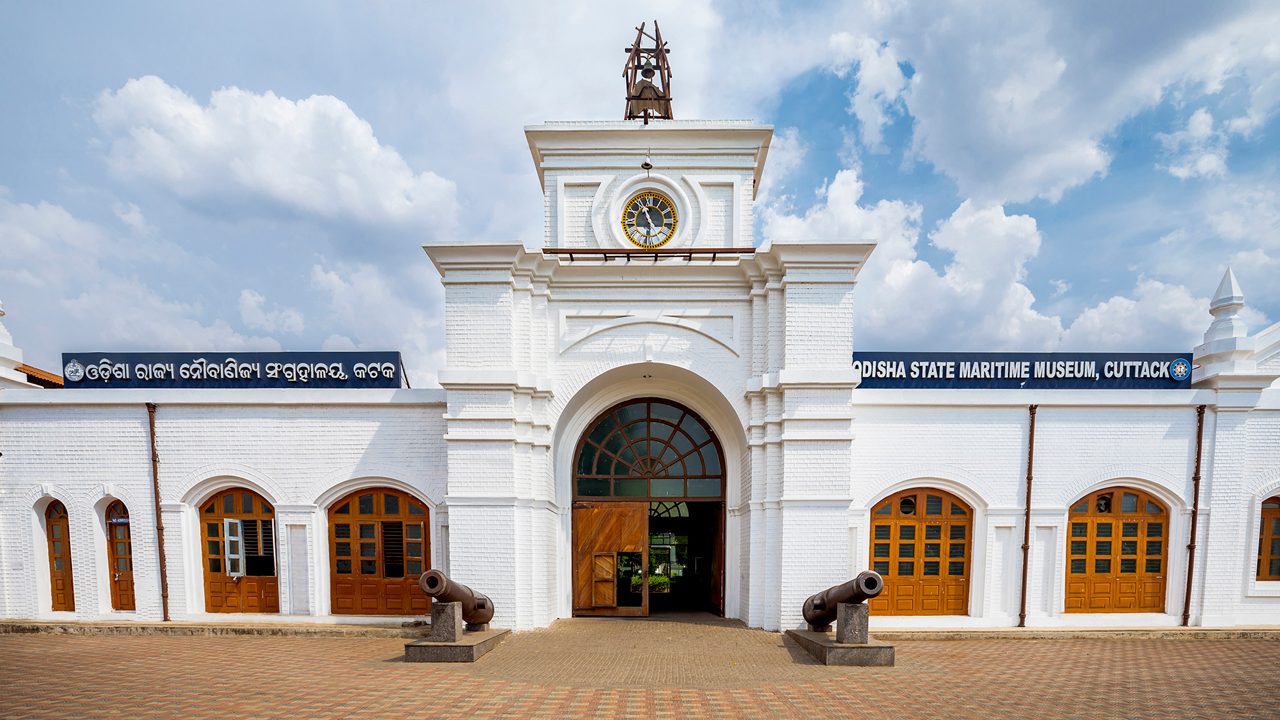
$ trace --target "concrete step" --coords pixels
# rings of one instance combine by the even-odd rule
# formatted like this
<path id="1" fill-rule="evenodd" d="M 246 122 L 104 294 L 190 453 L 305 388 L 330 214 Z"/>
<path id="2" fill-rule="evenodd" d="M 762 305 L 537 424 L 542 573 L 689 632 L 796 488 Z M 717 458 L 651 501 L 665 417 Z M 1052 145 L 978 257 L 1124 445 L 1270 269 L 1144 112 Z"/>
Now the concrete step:
<path id="1" fill-rule="evenodd" d="M 41 633 L 72 635 L 137 635 L 214 636 L 218 635 L 237 636 L 408 638 L 422 637 L 430 628 L 425 625 L 406 626 L 401 623 L 353 624 L 285 623 L 119 622 L 14 621 L 0 621 L 0 634 Z"/>

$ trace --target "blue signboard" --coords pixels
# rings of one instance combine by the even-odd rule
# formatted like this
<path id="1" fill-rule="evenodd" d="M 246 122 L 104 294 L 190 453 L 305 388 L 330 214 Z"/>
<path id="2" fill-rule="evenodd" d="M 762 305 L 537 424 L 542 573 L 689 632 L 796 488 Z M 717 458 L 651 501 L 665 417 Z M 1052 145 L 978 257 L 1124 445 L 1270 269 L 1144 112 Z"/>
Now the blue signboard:
<path id="1" fill-rule="evenodd" d="M 62 354 L 65 388 L 173 388 L 196 389 L 291 388 L 398 388 L 402 386 L 401 358 L 398 351 L 361 352 L 127 353 L 84 352 Z"/>
<path id="2" fill-rule="evenodd" d="M 1191 385 L 1192 353 L 957 353 L 935 352 L 856 352 L 852 361 L 862 378 L 859 388 L 874 389 L 1137 389 L 1189 389 Z"/>

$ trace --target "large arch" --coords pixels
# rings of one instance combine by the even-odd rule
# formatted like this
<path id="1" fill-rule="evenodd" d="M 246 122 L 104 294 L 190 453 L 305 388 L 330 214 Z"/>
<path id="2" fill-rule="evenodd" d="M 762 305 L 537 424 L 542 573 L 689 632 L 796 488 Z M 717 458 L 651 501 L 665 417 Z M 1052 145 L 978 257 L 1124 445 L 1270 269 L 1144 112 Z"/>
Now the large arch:
<path id="1" fill-rule="evenodd" d="M 746 567 L 748 547 L 741 541 L 741 505 L 751 496 L 747 484 L 750 478 L 749 454 L 743 414 L 713 382 L 683 367 L 651 361 L 614 367 L 598 374 L 570 395 L 559 412 L 553 435 L 553 455 L 556 504 L 563 509 L 558 547 L 557 615 L 566 617 L 572 614 L 572 516 L 568 510 L 572 503 L 572 468 L 578 441 L 593 420 L 608 408 L 624 401 L 648 397 L 677 399 L 706 422 L 721 444 L 724 459 L 726 516 L 725 523 L 724 609 L 726 617 L 741 617 L 741 568 Z"/>

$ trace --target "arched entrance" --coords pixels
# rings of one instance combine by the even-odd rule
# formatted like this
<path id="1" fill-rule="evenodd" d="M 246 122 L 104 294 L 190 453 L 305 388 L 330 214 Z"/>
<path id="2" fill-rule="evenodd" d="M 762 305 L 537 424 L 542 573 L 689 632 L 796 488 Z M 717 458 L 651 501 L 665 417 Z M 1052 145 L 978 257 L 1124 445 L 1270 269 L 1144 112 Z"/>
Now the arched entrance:
<path id="1" fill-rule="evenodd" d="M 1112 487 L 1086 495 L 1070 508 L 1065 609 L 1067 613 L 1112 612 L 1163 612 L 1165 596 L 1165 563 L 1167 556 L 1168 513 L 1164 505 L 1148 493 L 1126 487 Z"/>
<path id="2" fill-rule="evenodd" d="M 45 509 L 45 520 L 50 571 L 51 609 L 55 611 L 74 611 L 75 605 L 68 516 L 66 508 L 61 501 L 53 500 Z"/>
<path id="3" fill-rule="evenodd" d="M 646 616 L 653 609 L 701 610 L 724 614 L 724 467 L 722 447 L 706 422 L 690 409 L 674 401 L 653 397 L 622 402 L 597 415 L 579 441 L 573 464 L 573 606 L 575 615 Z"/>
<path id="4" fill-rule="evenodd" d="M 884 577 L 886 592 L 868 603 L 871 613 L 883 615 L 964 615 L 968 613 L 970 566 L 972 539 L 972 508 L 956 496 L 935 488 L 914 488 L 896 493 L 880 501 L 871 512 L 870 562 L 872 569 Z"/>
<path id="5" fill-rule="evenodd" d="M 331 610 L 334 614 L 389 615 L 420 615 L 430 611 L 430 599 L 419 587 L 418 579 L 429 566 L 429 515 L 426 505 L 402 491 L 389 488 L 369 488 L 355 491 L 336 501 L 328 511 L 330 544 Z"/>
<path id="6" fill-rule="evenodd" d="M 231 488 L 218 493 L 201 505 L 202 550 L 204 565 L 206 611 L 224 613 L 246 612 L 255 613 L 279 613 L 278 584 L 274 537 L 274 508 L 257 493 L 245 488 Z"/>
<path id="7" fill-rule="evenodd" d="M 129 513 L 123 502 L 115 500 L 106 508 L 105 517 L 107 530 L 108 570 L 110 580 L 109 585 L 113 610 L 130 611 L 135 610 L 131 537 Z"/>

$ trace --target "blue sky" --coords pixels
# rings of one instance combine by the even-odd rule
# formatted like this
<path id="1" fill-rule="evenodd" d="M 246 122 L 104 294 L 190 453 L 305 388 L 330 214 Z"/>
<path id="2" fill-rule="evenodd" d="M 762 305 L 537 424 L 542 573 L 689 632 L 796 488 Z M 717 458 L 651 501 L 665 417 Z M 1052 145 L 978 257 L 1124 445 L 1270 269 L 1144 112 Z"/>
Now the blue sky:
<path id="1" fill-rule="evenodd" d="M 757 219 L 757 240 L 852 238 L 880 242 L 858 286 L 856 343 L 863 350 L 1186 350 L 1208 324 L 1207 302 L 1226 266 L 1235 268 L 1249 302 L 1252 331 L 1280 318 L 1280 120 L 1280 10 L 1273 3 L 811 2 L 805 4 L 657 2 L 638 14 L 634 4 L 598 3 L 261 3 L 4 4 L 0 12 L 0 298 L 9 314 L 2 320 L 32 364 L 55 369 L 61 352 L 75 350 L 401 349 L 414 385 L 430 384 L 444 362 L 439 283 L 419 245 L 426 241 L 540 241 L 541 198 L 521 127 L 551 119 L 614 119 L 622 112 L 621 53 L 637 23 L 657 17 L 671 45 L 677 118 L 754 118 L 777 126 Z"/>

